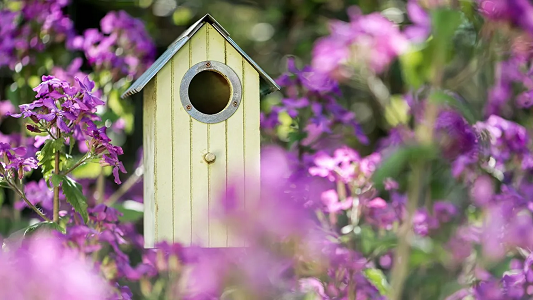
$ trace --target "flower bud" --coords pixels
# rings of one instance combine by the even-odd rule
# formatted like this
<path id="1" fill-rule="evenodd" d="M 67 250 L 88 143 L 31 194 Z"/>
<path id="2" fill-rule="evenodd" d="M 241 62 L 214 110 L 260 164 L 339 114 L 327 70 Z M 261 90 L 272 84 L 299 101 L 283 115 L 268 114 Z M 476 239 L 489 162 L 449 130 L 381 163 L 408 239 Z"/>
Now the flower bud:
<path id="1" fill-rule="evenodd" d="M 29 131 L 37 133 L 41 133 L 42 131 L 36 127 L 32 125 L 28 125 L 30 124 L 26 125 L 26 127 Z"/>

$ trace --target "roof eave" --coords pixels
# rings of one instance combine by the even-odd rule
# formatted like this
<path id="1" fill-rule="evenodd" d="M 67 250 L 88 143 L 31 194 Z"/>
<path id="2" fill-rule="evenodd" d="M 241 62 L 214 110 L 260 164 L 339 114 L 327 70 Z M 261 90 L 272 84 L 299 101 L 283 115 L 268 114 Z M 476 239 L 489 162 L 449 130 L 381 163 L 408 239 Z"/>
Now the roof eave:
<path id="1" fill-rule="evenodd" d="M 161 69 L 179 50 L 206 22 L 212 25 L 254 68 L 258 72 L 261 79 L 261 95 L 265 95 L 280 90 L 280 86 L 231 39 L 228 32 L 209 14 L 207 14 L 192 25 L 179 36 L 157 60 L 153 63 L 151 67 L 134 82 L 127 91 L 122 94 L 121 98 L 125 98 L 140 92 Z"/>

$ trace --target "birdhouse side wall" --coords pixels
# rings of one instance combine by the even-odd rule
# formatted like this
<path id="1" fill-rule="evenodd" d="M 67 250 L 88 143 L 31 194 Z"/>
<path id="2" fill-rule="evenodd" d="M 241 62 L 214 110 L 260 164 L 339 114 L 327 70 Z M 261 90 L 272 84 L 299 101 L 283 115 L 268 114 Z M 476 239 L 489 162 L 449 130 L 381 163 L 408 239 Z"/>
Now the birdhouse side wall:
<path id="1" fill-rule="evenodd" d="M 156 91 L 155 80 L 153 80 L 143 89 L 143 163 L 144 167 L 143 180 L 144 217 L 144 234 L 145 248 L 153 248 L 155 239 L 156 228 L 155 191 L 155 121 L 155 108 L 157 96 Z"/>
<path id="2" fill-rule="evenodd" d="M 236 189 L 240 208 L 246 208 L 245 199 L 256 199 L 259 191 L 260 134 L 259 129 L 260 114 L 259 109 L 259 73 L 207 22 L 196 33 L 159 72 L 145 89 L 145 138 L 145 162 L 153 162 L 153 171 L 148 165 L 145 171 L 153 173 L 145 175 L 145 245 L 149 247 L 160 241 L 180 242 L 185 245 L 200 245 L 204 247 L 237 247 L 244 246 L 245 242 L 229 232 L 226 226 L 219 223 L 211 212 L 219 206 L 218 200 L 223 196 L 230 185 Z M 206 60 L 218 61 L 228 65 L 237 73 L 243 88 L 241 103 L 234 115 L 224 121 L 214 124 L 203 123 L 191 117 L 183 107 L 180 98 L 180 84 L 187 70 L 197 63 Z M 202 158 L 208 152 L 216 154 L 216 161 L 210 165 Z M 150 152 L 148 143 L 153 143 Z M 148 90 L 151 85 L 153 91 Z"/>

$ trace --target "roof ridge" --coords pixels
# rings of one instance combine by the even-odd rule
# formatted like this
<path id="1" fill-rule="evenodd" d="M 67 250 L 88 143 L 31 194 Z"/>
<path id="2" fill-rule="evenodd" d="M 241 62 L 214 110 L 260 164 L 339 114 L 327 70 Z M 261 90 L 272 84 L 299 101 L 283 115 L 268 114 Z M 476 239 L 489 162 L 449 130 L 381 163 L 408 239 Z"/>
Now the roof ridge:
<path id="1" fill-rule="evenodd" d="M 208 13 L 194 23 L 181 34 L 174 42 L 170 44 L 166 51 L 133 83 L 126 92 L 122 94 L 121 98 L 124 98 L 140 92 L 166 64 L 190 39 L 207 21 L 210 24 L 238 51 L 259 74 L 263 82 L 261 82 L 261 94 L 264 95 L 275 91 L 280 90 L 280 86 L 241 49 L 231 38 L 226 30 Z"/>

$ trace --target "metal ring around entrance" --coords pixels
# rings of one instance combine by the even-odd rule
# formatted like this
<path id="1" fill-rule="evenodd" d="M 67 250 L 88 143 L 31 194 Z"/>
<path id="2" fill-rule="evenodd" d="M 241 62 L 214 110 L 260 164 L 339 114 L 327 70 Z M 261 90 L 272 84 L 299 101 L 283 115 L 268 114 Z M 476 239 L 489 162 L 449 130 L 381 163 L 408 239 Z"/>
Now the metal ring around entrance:
<path id="1" fill-rule="evenodd" d="M 241 82 L 238 76 L 232 68 L 225 64 L 217 61 L 202 61 L 191 67 L 185 74 L 180 85 L 180 96 L 182 104 L 186 112 L 195 119 L 204 123 L 218 123 L 227 119 L 233 115 L 240 105 L 242 96 L 242 87 Z M 204 71 L 209 71 L 216 72 L 223 76 L 228 81 L 230 88 L 230 98 L 225 108 L 219 112 L 214 114 L 205 114 L 196 109 L 189 98 L 189 89 L 191 82 L 196 75 Z"/>

